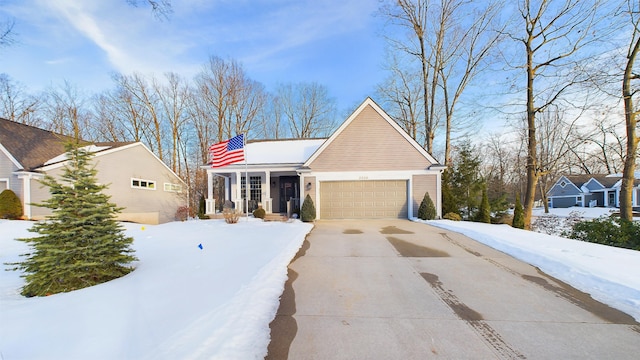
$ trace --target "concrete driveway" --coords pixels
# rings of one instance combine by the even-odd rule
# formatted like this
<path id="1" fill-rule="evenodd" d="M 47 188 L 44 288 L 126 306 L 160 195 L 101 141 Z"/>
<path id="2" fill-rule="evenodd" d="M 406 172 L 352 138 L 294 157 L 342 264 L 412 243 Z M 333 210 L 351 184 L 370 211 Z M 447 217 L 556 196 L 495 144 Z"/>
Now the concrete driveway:
<path id="1" fill-rule="evenodd" d="M 422 224 L 399 220 L 319 221 L 296 258 L 289 266 L 289 276 L 277 315 L 272 324 L 268 359 L 419 359 L 432 358 L 465 359 L 637 359 L 640 352 L 640 325 L 629 316 L 594 300 L 589 296 L 539 271 L 535 268 L 456 233 Z"/>

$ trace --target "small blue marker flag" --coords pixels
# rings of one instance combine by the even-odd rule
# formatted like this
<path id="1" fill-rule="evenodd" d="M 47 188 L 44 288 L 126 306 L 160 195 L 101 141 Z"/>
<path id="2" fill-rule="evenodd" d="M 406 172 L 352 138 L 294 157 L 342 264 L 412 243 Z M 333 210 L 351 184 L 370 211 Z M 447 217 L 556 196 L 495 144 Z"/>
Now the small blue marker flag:
<path id="1" fill-rule="evenodd" d="M 203 245 L 201 244 L 199 244 L 198 247 L 202 250 L 203 249 Z"/>

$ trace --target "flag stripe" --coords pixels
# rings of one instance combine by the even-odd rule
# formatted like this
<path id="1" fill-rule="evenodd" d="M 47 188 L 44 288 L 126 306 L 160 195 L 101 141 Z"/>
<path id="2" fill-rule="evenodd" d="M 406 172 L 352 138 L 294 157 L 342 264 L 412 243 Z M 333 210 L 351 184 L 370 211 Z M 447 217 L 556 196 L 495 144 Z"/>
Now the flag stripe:
<path id="1" fill-rule="evenodd" d="M 242 134 L 232 138 L 210 146 L 209 151 L 211 159 L 210 163 L 212 167 L 220 167 L 224 166 L 245 160 L 244 153 L 244 135 Z"/>

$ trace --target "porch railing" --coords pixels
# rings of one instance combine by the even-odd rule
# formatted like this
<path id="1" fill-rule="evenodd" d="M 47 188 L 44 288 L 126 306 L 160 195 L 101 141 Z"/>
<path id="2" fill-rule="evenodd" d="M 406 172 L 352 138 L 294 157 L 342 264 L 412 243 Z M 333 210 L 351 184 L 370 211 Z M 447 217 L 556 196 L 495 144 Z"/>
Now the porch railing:
<path id="1" fill-rule="evenodd" d="M 287 216 L 291 218 L 295 210 L 300 210 L 300 199 L 298 198 L 290 198 L 288 202 L 287 200 Z"/>

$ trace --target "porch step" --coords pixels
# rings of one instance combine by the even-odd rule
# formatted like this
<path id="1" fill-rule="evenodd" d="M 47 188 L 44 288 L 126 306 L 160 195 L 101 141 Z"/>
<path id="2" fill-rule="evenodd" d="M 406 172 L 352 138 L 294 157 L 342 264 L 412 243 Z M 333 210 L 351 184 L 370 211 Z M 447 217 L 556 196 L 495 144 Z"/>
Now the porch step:
<path id="1" fill-rule="evenodd" d="M 265 221 L 281 221 L 286 222 L 288 219 L 289 218 L 285 215 L 287 214 L 269 213 L 271 214 L 265 214 L 264 222 Z"/>

